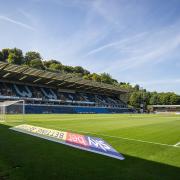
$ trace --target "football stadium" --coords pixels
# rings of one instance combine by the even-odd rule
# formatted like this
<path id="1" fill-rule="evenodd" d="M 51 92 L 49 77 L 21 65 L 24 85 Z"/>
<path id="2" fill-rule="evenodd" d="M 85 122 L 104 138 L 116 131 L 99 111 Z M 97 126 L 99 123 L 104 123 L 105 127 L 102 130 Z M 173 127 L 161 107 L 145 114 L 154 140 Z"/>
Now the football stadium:
<path id="1" fill-rule="evenodd" d="M 62 74 L 1 62 L 0 63 L 0 101 L 0 123 L 0 142 L 1 146 L 0 175 L 0 179 L 106 179 L 179 179 L 180 171 L 180 141 L 179 137 L 180 123 L 180 119 L 179 115 L 171 114 L 136 114 L 135 108 L 129 108 L 127 104 L 119 98 L 128 93 L 127 91 L 104 83 L 96 83 L 92 81 L 79 78 L 71 74 Z M 123 156 L 123 160 L 113 156 L 107 157 L 98 152 L 93 153 L 86 151 L 82 145 L 76 147 L 80 141 L 76 142 L 76 138 L 82 135 L 88 137 L 98 137 L 105 141 L 119 153 Z M 57 138 L 50 137 L 49 132 L 44 134 L 39 131 L 43 129 L 44 133 L 49 130 L 56 131 L 71 133 L 73 138 L 73 146 L 57 140 Z M 26 130 L 29 128 L 42 128 L 36 131 Z M 21 126 L 28 126 L 23 129 Z"/>
<path id="2" fill-rule="evenodd" d="M 25 106 L 25 112 L 34 114 L 47 113 L 118 113 L 133 112 L 134 110 L 127 107 L 127 106 L 124 102 L 120 100 L 120 94 L 127 93 L 126 91 L 107 84 L 102 83 L 98 83 L 78 77 L 73 74 L 63 74 L 50 72 L 31 68 L 25 66 L 21 66 L 0 62 L 0 68 L 1 82 L 0 87 L 1 99 L 6 100 L 24 100 L 26 105 Z M 11 106 L 8 108 L 7 106 L 7 111 L 16 111 L 16 109 L 12 110 Z"/>
<path id="3" fill-rule="evenodd" d="M 7 0 L 0 2 L 0 180 L 180 180 L 180 60 L 180 1 L 176 0 L 81 0 Z"/>

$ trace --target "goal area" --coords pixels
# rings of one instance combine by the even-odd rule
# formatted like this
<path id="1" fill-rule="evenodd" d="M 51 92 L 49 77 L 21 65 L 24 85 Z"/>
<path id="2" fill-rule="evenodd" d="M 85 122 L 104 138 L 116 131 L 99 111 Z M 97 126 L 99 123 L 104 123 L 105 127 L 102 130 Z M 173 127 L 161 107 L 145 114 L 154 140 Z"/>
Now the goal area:
<path id="1" fill-rule="evenodd" d="M 14 121 L 24 121 L 25 108 L 25 104 L 24 100 L 19 100 L 15 101 L 6 101 L 0 102 L 0 121 L 4 122 L 11 121 L 9 122 Z"/>

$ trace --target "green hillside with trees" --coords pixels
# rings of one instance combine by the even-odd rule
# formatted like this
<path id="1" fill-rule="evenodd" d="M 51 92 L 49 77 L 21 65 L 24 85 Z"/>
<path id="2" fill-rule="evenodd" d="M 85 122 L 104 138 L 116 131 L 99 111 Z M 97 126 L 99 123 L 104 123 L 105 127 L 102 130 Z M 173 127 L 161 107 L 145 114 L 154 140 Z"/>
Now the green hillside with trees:
<path id="1" fill-rule="evenodd" d="M 52 59 L 48 60 L 43 59 L 40 53 L 39 52 L 31 51 L 27 52 L 24 54 L 22 50 L 17 48 L 9 49 L 11 48 L 5 48 L 0 51 L 0 61 L 6 62 L 19 65 L 25 65 L 30 67 L 49 71 L 65 73 L 72 73 L 85 79 L 91 80 L 93 81 L 106 83 L 126 89 L 130 92 L 128 96 L 128 104 L 136 108 L 140 108 L 141 103 L 145 104 L 146 109 L 148 104 L 149 105 L 158 105 L 156 104 L 165 105 L 173 105 L 180 104 L 180 96 L 172 92 L 161 93 L 155 92 L 149 92 L 145 89 L 140 88 L 139 85 L 132 86 L 130 83 L 123 82 L 119 82 L 115 79 L 113 79 L 111 75 L 107 73 L 98 74 L 96 73 L 91 73 L 87 70 L 80 66 L 76 66 L 74 67 L 66 65 L 63 65 L 60 61 Z"/>

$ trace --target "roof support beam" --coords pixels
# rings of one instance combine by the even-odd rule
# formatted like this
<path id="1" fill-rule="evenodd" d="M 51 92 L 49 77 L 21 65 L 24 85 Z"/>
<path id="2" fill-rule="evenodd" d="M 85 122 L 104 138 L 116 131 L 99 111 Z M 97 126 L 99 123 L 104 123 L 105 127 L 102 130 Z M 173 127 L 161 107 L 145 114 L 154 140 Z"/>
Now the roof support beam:
<path id="1" fill-rule="evenodd" d="M 50 81 L 44 84 L 48 84 L 47 85 L 55 81 L 53 80 Z"/>
<path id="2" fill-rule="evenodd" d="M 34 79 L 33 83 L 37 82 L 43 79 L 41 78 L 39 78 L 35 80 Z"/>
<path id="3" fill-rule="evenodd" d="M 58 86 L 59 86 L 63 85 L 67 83 L 66 81 L 63 82 L 58 84 Z"/>
<path id="4" fill-rule="evenodd" d="M 27 78 L 29 76 L 26 75 L 24 76 L 22 76 L 19 80 L 21 81 Z"/>
<path id="5" fill-rule="evenodd" d="M 6 73 L 4 76 L 3 74 L 3 78 L 5 78 L 11 74 L 12 73 L 7 72 L 9 73 Z"/>

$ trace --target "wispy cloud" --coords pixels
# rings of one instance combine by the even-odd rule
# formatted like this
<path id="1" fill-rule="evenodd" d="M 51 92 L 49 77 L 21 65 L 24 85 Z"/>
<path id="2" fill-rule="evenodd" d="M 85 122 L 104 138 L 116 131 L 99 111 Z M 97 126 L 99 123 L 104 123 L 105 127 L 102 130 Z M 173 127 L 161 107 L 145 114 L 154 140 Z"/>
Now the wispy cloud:
<path id="1" fill-rule="evenodd" d="M 29 21 L 32 23 L 33 23 L 35 19 L 29 12 L 24 10 L 21 8 L 20 9 L 19 7 L 18 12 Z"/>
<path id="2" fill-rule="evenodd" d="M 12 23 L 19 26 L 32 31 L 36 31 L 37 30 L 33 27 L 27 24 L 21 22 L 13 19 L 6 16 L 4 16 L 0 15 L 0 20 L 6 21 L 7 22 Z"/>
<path id="3" fill-rule="evenodd" d="M 123 39 L 119 41 L 113 42 L 103 45 L 88 52 L 85 57 L 89 56 L 90 55 L 94 54 L 107 49 L 108 48 L 113 48 L 111 47 L 115 48 L 119 47 L 120 49 L 124 51 L 128 51 L 129 48 L 121 48 L 121 45 L 125 45 L 123 44 L 126 43 L 130 41 L 136 40 L 138 38 L 144 37 L 143 36 L 147 33 L 145 32 L 138 34 L 134 36 L 124 39 Z"/>
<path id="4" fill-rule="evenodd" d="M 136 53 L 132 55 L 128 53 L 128 56 L 119 56 L 121 57 L 113 62 L 106 70 L 110 72 L 111 71 L 115 71 L 118 67 L 118 72 L 127 70 L 133 68 L 138 68 L 145 64 L 147 65 L 147 63 L 156 64 L 160 62 L 167 61 L 167 60 L 174 50 L 180 46 L 180 33 L 177 31 L 179 26 L 179 23 L 175 24 L 177 25 L 171 26 L 169 27 L 160 31 L 153 31 L 146 36 L 144 36 L 141 40 L 141 38 L 134 42 L 135 41 L 129 41 L 127 45 L 125 42 L 124 47 L 127 47 L 131 49 L 131 48 L 135 50 Z M 142 50 L 140 51 L 136 51 L 137 50 Z"/>
<path id="5" fill-rule="evenodd" d="M 137 83 L 142 81 L 142 85 L 149 88 L 154 87 L 155 91 L 159 86 L 158 82 L 163 85 L 158 89 L 165 89 L 165 81 L 160 78 L 168 79 L 172 87 L 180 92 L 180 88 L 175 87 L 176 83 L 180 84 L 178 80 L 172 82 L 171 78 L 179 78 L 179 73 L 178 69 L 179 65 L 180 37 L 180 15 L 178 9 L 180 2 L 176 1 L 165 1 L 161 0 L 143 1 L 139 3 L 135 0 L 128 1 L 120 0 L 65 0 L 31 0 L 25 3 L 21 3 L 20 7 L 18 3 L 10 3 L 5 1 L 0 8 L 0 21 L 7 22 L 4 27 L 0 29 L 0 35 L 1 47 L 7 46 L 15 46 L 22 47 L 24 51 L 33 50 L 37 50 L 47 59 L 53 58 L 62 61 L 63 64 L 72 65 L 80 65 L 92 72 L 107 72 L 120 81 L 133 82 Z M 27 35 L 28 43 L 25 43 L 20 31 L 15 31 L 7 25 L 11 24 L 28 30 Z M 29 31 L 36 31 L 36 33 L 29 33 Z M 161 79 L 157 82 L 152 80 L 156 79 Z M 12 16 L 6 16 L 10 12 Z M 166 74 L 167 69 L 171 71 Z M 150 82 L 146 85 L 144 82 Z M 172 68 L 176 69 L 173 72 Z"/>
<path id="6" fill-rule="evenodd" d="M 119 24 L 118 15 L 121 10 L 119 8 L 117 9 L 114 5 L 114 3 L 107 3 L 106 1 L 102 0 L 95 0 L 97 1 L 93 1 L 91 4 L 91 5 L 95 11 L 97 13 L 103 17 L 104 19 L 110 23 L 114 24 L 112 25 L 117 25 Z M 109 8 L 107 7 L 109 7 L 114 11 L 109 12 Z M 119 9 L 119 13 L 118 11 Z"/>

